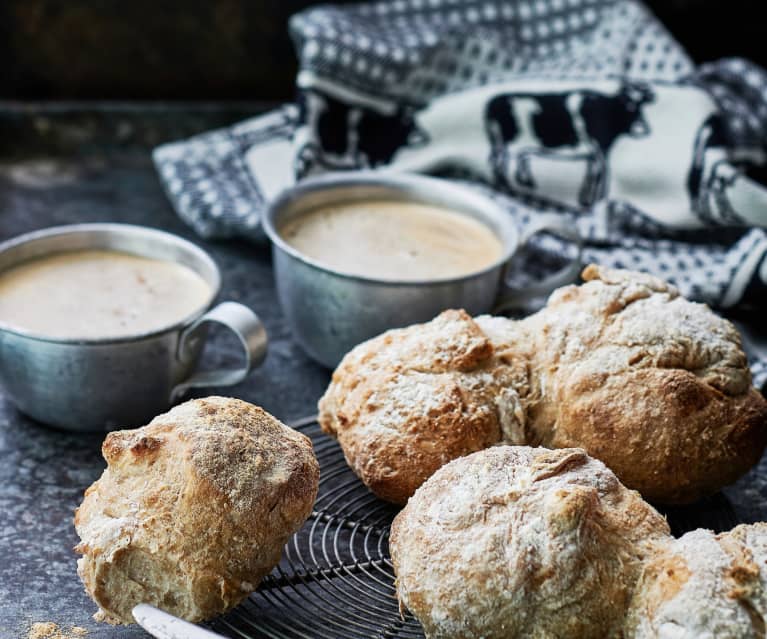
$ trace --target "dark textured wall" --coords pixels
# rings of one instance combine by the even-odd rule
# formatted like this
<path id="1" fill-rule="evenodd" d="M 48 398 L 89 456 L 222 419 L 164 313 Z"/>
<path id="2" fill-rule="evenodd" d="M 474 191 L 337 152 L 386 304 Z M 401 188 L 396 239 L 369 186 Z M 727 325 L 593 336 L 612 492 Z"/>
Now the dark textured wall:
<path id="1" fill-rule="evenodd" d="M 293 13 L 316 2 L 299 0 L 0 0 L 0 98 L 35 99 L 285 99 L 291 96 L 296 62 L 287 32 L 287 18 Z M 753 0 L 655 0 L 649 3 L 698 61 L 729 55 L 744 55 L 767 65 L 757 5 Z"/>

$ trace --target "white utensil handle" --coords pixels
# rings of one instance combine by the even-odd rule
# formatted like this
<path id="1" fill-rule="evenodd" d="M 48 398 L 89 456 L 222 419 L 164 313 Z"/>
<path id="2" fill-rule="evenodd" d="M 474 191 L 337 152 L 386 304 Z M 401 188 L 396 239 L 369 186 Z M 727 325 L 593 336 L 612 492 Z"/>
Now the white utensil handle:
<path id="1" fill-rule="evenodd" d="M 132 613 L 137 623 L 156 639 L 226 639 L 218 634 L 164 612 L 148 604 L 139 604 L 133 608 Z"/>

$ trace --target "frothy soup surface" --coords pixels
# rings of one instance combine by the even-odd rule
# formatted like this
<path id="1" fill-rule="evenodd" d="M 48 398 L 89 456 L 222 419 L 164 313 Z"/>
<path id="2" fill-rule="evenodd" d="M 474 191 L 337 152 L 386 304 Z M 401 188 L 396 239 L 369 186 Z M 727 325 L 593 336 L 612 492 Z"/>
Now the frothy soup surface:
<path id="1" fill-rule="evenodd" d="M 197 273 L 183 265 L 109 250 L 88 250 L 59 253 L 27 261 L 0 273 L 0 321 L 17 328 L 53 338 L 106 338 L 123 337 L 168 327 L 198 311 L 209 299 L 212 289 Z"/>
<path id="2" fill-rule="evenodd" d="M 291 220 L 280 229 L 283 239 L 301 253 L 328 267 L 350 274 L 378 279 L 412 281 L 458 277 L 481 271 L 500 259 L 503 252 L 502 242 L 487 226 L 471 217 L 440 207 L 417 203 L 383 200 L 355 201 L 321 207 Z"/>

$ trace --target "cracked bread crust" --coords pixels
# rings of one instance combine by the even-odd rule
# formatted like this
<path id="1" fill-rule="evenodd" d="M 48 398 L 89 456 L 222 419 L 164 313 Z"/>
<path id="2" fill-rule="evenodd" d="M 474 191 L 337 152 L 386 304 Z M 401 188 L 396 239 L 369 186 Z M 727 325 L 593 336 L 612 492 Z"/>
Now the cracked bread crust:
<path id="1" fill-rule="evenodd" d="M 391 530 L 390 547 L 400 601 L 422 624 L 428 639 L 492 639 L 569 637 L 575 639 L 619 637 L 634 588 L 645 560 L 670 538 L 666 520 L 636 493 L 623 487 L 611 471 L 579 449 L 549 450 L 541 448 L 499 446 L 455 460 L 443 467 L 421 486 L 395 519 Z"/>
<path id="2" fill-rule="evenodd" d="M 664 519 L 635 492 L 624 488 L 611 471 L 579 449 L 552 449 L 500 446 L 453 461 L 435 473 L 418 490 L 393 522 L 390 545 L 399 601 L 422 623 L 427 639 L 497 639 L 562 637 L 612 639 L 763 639 L 767 633 L 767 523 L 743 525 L 720 535 L 707 530 L 694 530 L 674 540 Z"/>
<path id="3" fill-rule="evenodd" d="M 444 464 L 453 459 L 507 440 L 522 440 L 525 420 L 521 397 L 527 389 L 527 368 L 525 362 L 495 352 L 492 342 L 475 321 L 463 311 L 447 311 L 429 323 L 389 331 L 356 347 L 343 360 L 333 375 L 332 383 L 319 403 L 319 421 L 323 430 L 338 439 L 351 468 L 376 495 L 391 502 L 405 503 L 419 485 Z"/>
<path id="4" fill-rule="evenodd" d="M 75 550 L 83 555 L 78 562 L 78 572 L 88 593 L 100 607 L 95 618 L 115 624 L 133 623 L 132 608 L 139 603 L 148 603 L 195 623 L 226 612 L 247 596 L 279 561 L 284 544 L 309 516 L 318 490 L 319 470 L 309 439 L 286 426 L 261 409 L 238 399 L 210 397 L 183 403 L 140 429 L 111 432 L 101 448 L 108 465 L 101 478 L 88 488 L 74 519 L 81 541 Z"/>
<path id="5" fill-rule="evenodd" d="M 683 299 L 673 287 L 646 275 L 598 268 L 592 265 L 584 271 L 585 285 L 567 287 L 554 293 L 544 309 L 520 323 L 529 340 L 532 388 L 525 404 L 533 438 L 526 443 L 554 448 L 578 446 L 605 462 L 627 486 L 640 491 L 646 499 L 663 503 L 689 503 L 736 480 L 760 459 L 767 440 L 767 405 L 760 393 L 751 387 L 751 376 L 738 332 L 730 322 L 712 313 L 708 307 Z"/>

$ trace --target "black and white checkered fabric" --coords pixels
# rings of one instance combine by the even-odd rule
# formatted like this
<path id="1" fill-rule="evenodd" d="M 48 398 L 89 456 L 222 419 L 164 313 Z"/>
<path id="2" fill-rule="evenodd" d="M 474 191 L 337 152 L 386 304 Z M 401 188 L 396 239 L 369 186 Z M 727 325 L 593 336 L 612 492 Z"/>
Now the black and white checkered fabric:
<path id="1" fill-rule="evenodd" d="M 290 28 L 299 55 L 298 103 L 220 130 L 157 148 L 153 157 L 170 198 L 180 216 L 204 237 L 261 237 L 260 216 L 268 199 L 297 179 L 326 171 L 381 167 L 462 177 L 496 193 L 523 229 L 542 212 L 558 211 L 585 239 L 585 259 L 610 266 L 651 272 L 675 284 L 687 296 L 721 309 L 765 306 L 767 281 L 767 189 L 751 177 L 767 160 L 767 72 L 743 59 L 726 59 L 696 68 L 682 48 L 642 4 L 633 0 L 387 0 L 353 6 L 322 5 L 294 16 Z M 539 236 L 526 263 L 544 270 L 559 261 L 565 247 L 553 237 Z M 757 384 L 767 381 L 767 351 L 751 348 Z"/>

